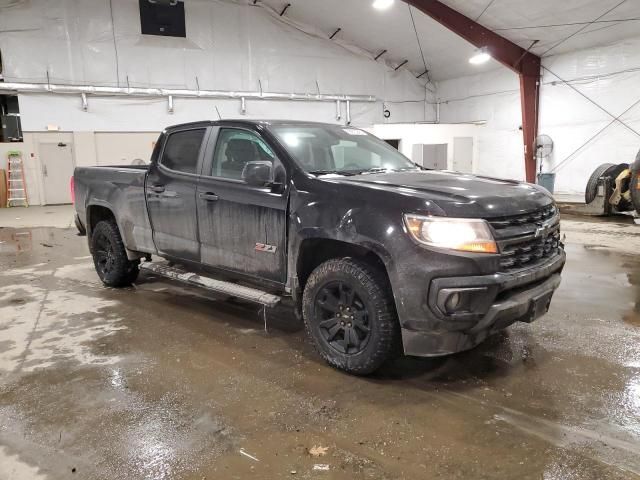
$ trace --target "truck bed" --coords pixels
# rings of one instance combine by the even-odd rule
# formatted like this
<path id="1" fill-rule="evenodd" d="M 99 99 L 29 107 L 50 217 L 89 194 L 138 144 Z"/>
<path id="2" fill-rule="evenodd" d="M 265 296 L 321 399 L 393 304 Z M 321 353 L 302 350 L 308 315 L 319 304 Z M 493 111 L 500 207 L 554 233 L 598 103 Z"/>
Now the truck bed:
<path id="1" fill-rule="evenodd" d="M 115 216 L 124 242 L 127 249 L 140 252 L 151 252 L 155 251 L 152 234 L 146 207 L 144 187 L 149 165 L 124 165 L 120 166 L 105 166 L 77 167 L 74 172 L 75 196 L 76 211 L 82 224 L 89 227 L 90 231 L 92 213 L 101 208 L 110 210 Z"/>

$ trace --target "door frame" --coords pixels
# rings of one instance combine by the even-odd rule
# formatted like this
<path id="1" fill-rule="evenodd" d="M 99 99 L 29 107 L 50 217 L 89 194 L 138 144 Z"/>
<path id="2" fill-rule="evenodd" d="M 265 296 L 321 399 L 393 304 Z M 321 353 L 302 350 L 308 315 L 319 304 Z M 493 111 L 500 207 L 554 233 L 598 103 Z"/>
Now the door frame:
<path id="1" fill-rule="evenodd" d="M 49 203 L 47 198 L 46 183 L 44 172 L 45 164 L 45 160 L 42 154 L 41 145 L 52 145 L 59 146 L 60 143 L 63 143 L 70 147 L 72 174 L 76 167 L 75 151 L 73 140 L 66 140 L 62 138 L 54 139 L 46 139 L 39 137 L 37 141 L 39 164 L 39 177 L 41 182 L 42 192 L 42 205 L 56 205 L 53 203 Z M 25 159 L 23 157 L 23 168 L 27 167 L 24 163 Z M 25 169 L 25 178 L 27 174 Z M 66 188 L 70 188 L 68 184 Z"/>
<path id="2" fill-rule="evenodd" d="M 287 159 L 282 159 L 276 147 L 267 136 L 263 135 L 261 131 L 245 125 L 231 124 L 227 125 L 212 125 L 208 138 L 206 148 L 204 148 L 204 157 L 199 174 L 199 178 L 196 190 L 196 205 L 199 206 L 198 193 L 203 183 L 217 183 L 229 188 L 245 189 L 251 192 L 261 193 L 272 196 L 273 200 L 269 205 L 263 205 L 269 208 L 275 208 L 270 205 L 277 203 L 284 202 L 284 212 L 285 216 L 282 251 L 284 258 L 282 265 L 281 280 L 277 281 L 252 275 L 222 267 L 218 267 L 210 265 L 201 265 L 206 269 L 226 273 L 230 275 L 245 278 L 274 286 L 281 287 L 286 284 L 288 272 L 287 256 L 288 252 L 288 205 L 290 190 L 290 181 L 292 170 Z M 224 129 L 239 130 L 253 134 L 265 142 L 273 152 L 275 157 L 282 166 L 285 172 L 285 178 L 283 184 L 283 191 L 279 193 L 269 192 L 267 187 L 252 187 L 241 180 L 215 176 L 204 172 L 213 172 L 213 165 L 220 131 Z M 200 233 L 200 225 L 198 225 L 198 233 Z"/>
<path id="3" fill-rule="evenodd" d="M 156 169 L 161 174 L 169 177 L 189 180 L 193 183 L 194 189 L 194 200 L 196 209 L 195 213 L 196 217 L 196 241 L 200 246 L 200 241 L 196 197 L 197 193 L 198 181 L 203 163 L 205 163 L 205 153 L 208 149 L 212 128 L 211 126 L 203 126 L 185 125 L 181 128 L 177 128 L 163 134 L 162 143 L 160 146 L 158 156 L 149 166 L 149 170 L 145 178 L 144 189 L 144 195 L 148 218 L 152 233 L 152 239 L 155 250 L 159 251 L 156 240 L 156 229 L 153 224 L 153 220 L 148 197 L 149 193 L 147 185 L 151 176 Z M 199 152 L 196 166 L 195 173 L 182 172 L 171 169 L 162 164 L 164 153 L 169 139 L 173 134 L 192 130 L 205 130 Z M 164 253 L 163 255 L 172 257 L 179 260 L 190 261 L 189 259 L 174 256 Z"/>

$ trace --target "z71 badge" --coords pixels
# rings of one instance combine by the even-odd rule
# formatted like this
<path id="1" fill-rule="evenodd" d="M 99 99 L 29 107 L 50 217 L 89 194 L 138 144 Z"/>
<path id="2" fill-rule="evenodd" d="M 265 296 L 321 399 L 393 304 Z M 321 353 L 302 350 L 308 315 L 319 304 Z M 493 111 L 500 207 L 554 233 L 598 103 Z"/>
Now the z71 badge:
<path id="1" fill-rule="evenodd" d="M 277 248 L 276 246 L 262 243 L 256 243 L 255 246 L 255 250 L 260 252 L 275 253 L 276 253 Z"/>

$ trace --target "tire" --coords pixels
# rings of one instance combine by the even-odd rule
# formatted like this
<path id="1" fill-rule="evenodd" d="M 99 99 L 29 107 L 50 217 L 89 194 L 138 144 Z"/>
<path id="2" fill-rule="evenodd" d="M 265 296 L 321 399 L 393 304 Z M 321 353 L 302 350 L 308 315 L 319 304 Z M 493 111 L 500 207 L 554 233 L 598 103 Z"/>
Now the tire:
<path id="1" fill-rule="evenodd" d="M 634 171 L 632 175 L 629 185 L 630 194 L 632 202 L 633 207 L 640 216 L 640 172 Z"/>
<path id="2" fill-rule="evenodd" d="M 91 239 L 91 248 L 95 269 L 104 285 L 117 288 L 128 286 L 132 284 L 137 278 L 139 271 L 138 267 L 139 261 L 130 261 L 127 257 L 125 248 L 116 223 L 112 220 L 108 221 L 101 221 L 93 228 Z"/>
<path id="3" fill-rule="evenodd" d="M 400 330 L 392 294 L 385 274 L 367 263 L 350 258 L 328 260 L 316 268 L 307 280 L 302 299 L 303 317 L 307 333 L 322 358 L 330 365 L 336 368 L 355 375 L 366 375 L 372 373 L 388 360 L 395 356 L 400 347 Z"/>
<path id="4" fill-rule="evenodd" d="M 598 179 L 603 176 L 609 177 L 613 182 L 621 172 L 630 166 L 627 164 L 617 164 L 606 163 L 597 167 L 591 175 L 588 181 L 585 192 L 585 201 L 587 204 L 592 202 L 596 198 L 597 192 L 597 187 Z"/>

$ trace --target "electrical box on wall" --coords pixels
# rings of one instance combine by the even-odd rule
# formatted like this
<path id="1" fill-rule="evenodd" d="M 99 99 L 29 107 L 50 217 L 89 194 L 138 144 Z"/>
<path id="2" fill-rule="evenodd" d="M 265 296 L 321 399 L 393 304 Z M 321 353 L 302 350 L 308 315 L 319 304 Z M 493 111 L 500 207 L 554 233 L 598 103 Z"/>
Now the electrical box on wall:
<path id="1" fill-rule="evenodd" d="M 186 37 L 185 15 L 184 2 L 180 0 L 139 0 L 139 4 L 141 27 L 141 33 L 147 35 L 154 35 L 180 37 Z"/>

